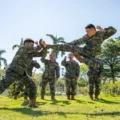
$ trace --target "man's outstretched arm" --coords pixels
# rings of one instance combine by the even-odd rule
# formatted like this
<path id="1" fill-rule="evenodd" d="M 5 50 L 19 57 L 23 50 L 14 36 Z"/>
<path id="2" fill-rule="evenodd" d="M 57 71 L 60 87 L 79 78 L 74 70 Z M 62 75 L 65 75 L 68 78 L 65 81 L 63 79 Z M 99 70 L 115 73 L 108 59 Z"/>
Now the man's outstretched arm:
<path id="1" fill-rule="evenodd" d="M 33 61 L 32 62 L 33 66 L 36 68 L 40 68 L 41 67 L 39 63 L 35 60 Z"/>
<path id="2" fill-rule="evenodd" d="M 99 26 L 97 26 L 97 29 L 102 33 L 103 37 L 103 42 L 106 38 L 107 39 L 116 33 L 118 31 L 113 27 L 111 26 L 107 28 L 104 28 L 104 29 Z"/>
<path id="3" fill-rule="evenodd" d="M 24 46 L 20 48 L 22 53 L 34 53 L 39 51 L 43 48 L 46 48 L 46 43 L 45 42 L 40 40 L 38 44 L 38 41 L 37 41 L 34 43 L 38 46 L 36 47 L 28 46 Z M 22 49 L 21 50 L 21 48 L 22 48 Z"/>
<path id="4" fill-rule="evenodd" d="M 45 57 L 46 56 L 48 52 L 46 48 L 42 49 L 40 52 L 36 52 L 32 53 L 32 56 L 35 57 Z"/>

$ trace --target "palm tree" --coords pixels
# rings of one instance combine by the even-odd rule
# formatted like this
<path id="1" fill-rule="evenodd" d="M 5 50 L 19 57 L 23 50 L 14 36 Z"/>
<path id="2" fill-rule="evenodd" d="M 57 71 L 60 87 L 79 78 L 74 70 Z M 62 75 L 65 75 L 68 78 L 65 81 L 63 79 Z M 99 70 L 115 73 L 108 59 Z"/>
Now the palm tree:
<path id="1" fill-rule="evenodd" d="M 6 52 L 5 50 L 0 50 L 0 69 L 2 65 L 2 61 L 6 67 L 7 64 L 7 60 L 5 58 L 1 57 L 3 53 L 7 53 Z"/>
<path id="2" fill-rule="evenodd" d="M 23 37 L 22 39 L 21 37 L 21 41 L 19 45 L 15 44 L 15 46 L 14 44 L 12 48 L 14 51 L 15 48 L 19 48 L 24 45 Z"/>
<path id="3" fill-rule="evenodd" d="M 59 37 L 58 39 L 57 35 L 55 36 L 51 34 L 46 34 L 46 36 L 50 37 L 52 40 L 54 45 L 58 44 L 59 43 L 66 43 L 63 37 Z M 53 51 L 51 52 L 56 54 L 56 59 L 58 57 L 59 51 L 55 50 L 51 50 Z M 66 53 L 62 51 L 61 53 L 61 57 L 62 56 Z"/>

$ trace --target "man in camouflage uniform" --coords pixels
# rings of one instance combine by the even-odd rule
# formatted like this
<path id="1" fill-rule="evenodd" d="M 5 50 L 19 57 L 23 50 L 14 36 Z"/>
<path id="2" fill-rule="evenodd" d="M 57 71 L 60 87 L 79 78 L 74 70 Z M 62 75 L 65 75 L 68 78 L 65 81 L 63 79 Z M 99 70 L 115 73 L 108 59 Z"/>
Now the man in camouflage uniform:
<path id="1" fill-rule="evenodd" d="M 99 61 L 96 61 L 97 56 L 100 54 L 101 50 L 101 45 L 103 42 L 105 40 L 110 37 L 116 33 L 116 29 L 112 27 L 110 27 L 103 29 L 99 26 L 97 26 L 98 31 L 99 30 L 98 32 L 93 24 L 90 24 L 85 27 L 86 31 L 87 34 L 81 38 L 78 39 L 66 44 L 56 45 L 47 45 L 48 50 L 50 48 L 60 51 L 65 51 L 74 53 L 75 52 L 79 53 L 79 55 L 84 56 L 82 57 L 87 58 L 86 60 L 85 58 L 85 63 L 89 65 L 90 63 L 88 62 L 93 61 L 97 63 Z M 82 47 L 77 46 L 82 44 L 86 44 L 84 45 L 86 46 Z"/>
<path id="2" fill-rule="evenodd" d="M 77 53 L 85 58 L 84 63 L 88 65 L 88 67 L 91 63 L 91 62 L 95 64 L 93 65 L 97 64 L 101 65 L 101 60 L 97 60 L 99 54 L 100 56 L 101 49 L 101 45 L 103 42 L 105 40 L 115 34 L 117 30 L 115 28 L 111 27 L 106 28 L 104 29 L 99 26 L 97 26 L 98 31 L 99 30 L 98 32 L 93 24 L 90 24 L 85 27 L 86 31 L 87 34 L 81 38 L 78 39 L 73 41 L 74 42 L 67 43 L 69 44 L 57 45 L 47 45 L 47 48 L 52 48 L 56 50 L 65 51 L 74 53 L 77 52 Z M 85 46 L 83 47 L 79 47 L 76 45 L 82 45 L 80 44 L 85 44 Z M 91 96 L 90 96 L 91 98 L 93 97 Z"/>
<path id="3" fill-rule="evenodd" d="M 66 81 L 66 91 L 67 99 L 69 100 L 71 100 L 69 99 L 74 100 L 74 97 L 76 94 L 77 80 L 79 76 L 80 71 L 80 67 L 78 63 L 74 60 L 73 59 L 74 57 L 72 53 L 71 53 L 68 55 L 69 61 L 66 61 L 66 56 L 64 59 L 61 63 L 64 67 L 65 65 L 66 71 L 65 77 Z M 71 99 L 70 97 L 71 94 Z"/>
<path id="4" fill-rule="evenodd" d="M 17 99 L 17 97 L 20 92 L 20 91 L 24 91 L 24 99 L 27 99 L 28 94 L 27 90 L 28 91 L 26 87 L 24 90 L 24 85 L 21 81 L 17 81 L 17 87 L 15 87 L 14 98 L 15 99 Z M 32 71 L 34 67 L 38 69 L 40 68 L 40 64 L 35 60 L 34 59 L 30 65 L 27 70 L 27 74 L 31 77 L 32 77 Z"/>
<path id="5" fill-rule="evenodd" d="M 46 86 L 49 81 L 50 90 L 51 98 L 51 100 L 55 100 L 55 81 L 59 78 L 60 74 L 59 69 L 59 65 L 55 60 L 55 54 L 51 54 L 50 53 L 49 58 L 50 60 L 44 58 L 46 57 L 42 57 L 41 59 L 41 63 L 42 61 L 45 65 L 45 70 L 43 74 L 42 79 L 41 88 L 42 86 L 41 91 L 41 99 L 44 99 L 45 91 Z"/>
<path id="6" fill-rule="evenodd" d="M 26 74 L 28 68 L 32 61 L 32 58 L 35 57 L 40 57 L 44 55 L 44 54 L 43 50 L 42 52 L 37 52 L 41 50 L 41 47 L 45 48 L 47 46 L 43 43 L 45 42 L 39 41 L 39 42 L 42 45 L 42 47 L 36 42 L 35 43 L 37 46 L 38 47 L 34 47 L 34 42 L 34 41 L 30 39 L 26 39 L 24 42 L 24 46 L 20 47 L 13 59 L 12 62 L 8 68 L 6 72 L 5 77 L 1 80 L 0 81 L 0 93 L 4 92 L 6 88 L 7 89 L 15 80 L 21 80 L 29 90 L 28 95 L 29 93 L 30 102 L 29 107 L 39 107 L 36 104 L 36 94 L 37 90 L 36 85 L 32 79 L 27 75 L 27 72 Z"/>
<path id="7" fill-rule="evenodd" d="M 93 99 L 93 94 L 95 94 L 95 99 L 98 100 L 98 97 L 100 93 L 100 85 L 101 79 L 103 72 L 103 66 L 102 61 L 99 59 L 95 59 L 99 61 L 99 63 L 101 62 L 101 63 L 102 64 L 97 64 L 93 61 L 90 61 L 88 73 L 87 73 L 89 80 L 89 94 L 92 101 Z M 77 60 L 81 62 L 81 63 L 85 61 L 85 58 L 84 58 L 80 56 L 79 55 L 78 53 L 74 53 L 74 55 L 77 59 Z M 94 90 L 94 86 L 95 88 L 95 93 Z"/>

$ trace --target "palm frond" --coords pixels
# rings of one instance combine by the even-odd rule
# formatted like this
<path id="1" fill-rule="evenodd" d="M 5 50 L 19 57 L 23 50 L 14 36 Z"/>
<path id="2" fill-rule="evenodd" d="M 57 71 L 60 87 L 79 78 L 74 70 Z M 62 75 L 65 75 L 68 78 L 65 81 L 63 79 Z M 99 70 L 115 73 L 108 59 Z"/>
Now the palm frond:
<path id="1" fill-rule="evenodd" d="M 6 52 L 5 50 L 0 50 L 0 57 L 3 53 L 7 53 Z"/>
<path id="2" fill-rule="evenodd" d="M 24 42 L 22 37 L 21 40 L 20 47 L 24 45 Z"/>
<path id="3" fill-rule="evenodd" d="M 64 38 L 63 37 L 59 37 L 58 40 L 59 41 L 64 41 Z"/>
<path id="4" fill-rule="evenodd" d="M 67 43 L 64 41 L 57 41 L 57 43 Z"/>
<path id="5" fill-rule="evenodd" d="M 0 56 L 0 65 L 1 67 L 1 62 L 3 62 L 6 67 L 7 64 L 7 60 L 5 58 L 1 58 Z"/>
<path id="6" fill-rule="evenodd" d="M 55 37 L 51 34 L 46 34 L 46 36 L 50 37 L 52 40 L 54 45 L 55 43 L 56 45 L 57 41 L 56 37 Z"/>
<path id="7" fill-rule="evenodd" d="M 17 45 L 13 45 L 12 49 L 14 50 L 15 48 L 19 48 L 20 46 L 16 44 Z"/>

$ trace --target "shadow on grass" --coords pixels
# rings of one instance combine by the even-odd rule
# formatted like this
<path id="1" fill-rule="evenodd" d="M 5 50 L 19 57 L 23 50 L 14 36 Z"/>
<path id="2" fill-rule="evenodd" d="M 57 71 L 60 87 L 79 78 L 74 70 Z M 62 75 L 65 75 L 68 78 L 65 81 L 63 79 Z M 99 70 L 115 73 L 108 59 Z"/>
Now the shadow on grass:
<path id="1" fill-rule="evenodd" d="M 59 100 L 57 101 L 56 99 L 55 101 L 51 101 L 53 102 L 49 104 L 56 105 L 59 103 L 60 103 L 64 104 L 62 106 L 71 104 L 70 101 L 66 100 L 68 101 L 63 101 Z"/>
<path id="2" fill-rule="evenodd" d="M 76 102 L 82 104 L 80 103 L 85 103 L 85 101 L 75 99 L 77 100 L 75 100 Z"/>
<path id="3" fill-rule="evenodd" d="M 120 104 L 120 102 L 111 101 L 103 99 L 100 99 L 95 102 L 99 102 L 107 104 Z"/>
<path id="4" fill-rule="evenodd" d="M 80 113 L 72 112 L 63 112 L 61 111 L 57 112 L 45 111 L 38 109 L 40 110 L 36 109 L 38 110 L 34 110 L 30 108 L 9 108 L 3 107 L 5 108 L 0 108 L 0 110 L 6 110 L 10 111 L 19 112 L 23 114 L 36 117 L 49 115 L 56 114 L 60 115 L 61 116 L 66 117 L 69 113 L 69 115 L 72 114 L 78 114 Z"/>
<path id="5" fill-rule="evenodd" d="M 83 113 L 84 115 L 95 116 L 120 116 L 120 112 L 114 111 L 116 112 L 112 111 L 114 112 L 105 112 L 93 113 L 88 114 L 90 113 Z"/>
<path id="6" fill-rule="evenodd" d="M 120 112 L 115 112 L 117 111 L 113 112 L 115 111 L 111 112 L 105 112 L 91 113 L 87 113 L 73 112 L 68 112 L 56 111 L 58 112 L 44 111 L 39 109 L 38 111 L 38 109 L 36 110 L 29 108 L 9 108 L 3 107 L 5 108 L 0 108 L 0 110 L 6 110 L 16 112 L 20 112 L 20 113 L 34 117 L 45 116 L 49 115 L 56 114 L 60 116 L 62 116 L 66 118 L 68 114 L 69 115 L 79 115 L 77 114 L 82 115 L 84 115 L 93 117 L 102 116 L 120 116 Z"/>
<path id="7" fill-rule="evenodd" d="M 27 99 L 26 101 L 25 101 L 20 105 L 23 106 L 28 106 L 29 102 Z M 37 102 L 38 105 L 44 105 L 48 102 Z"/>

